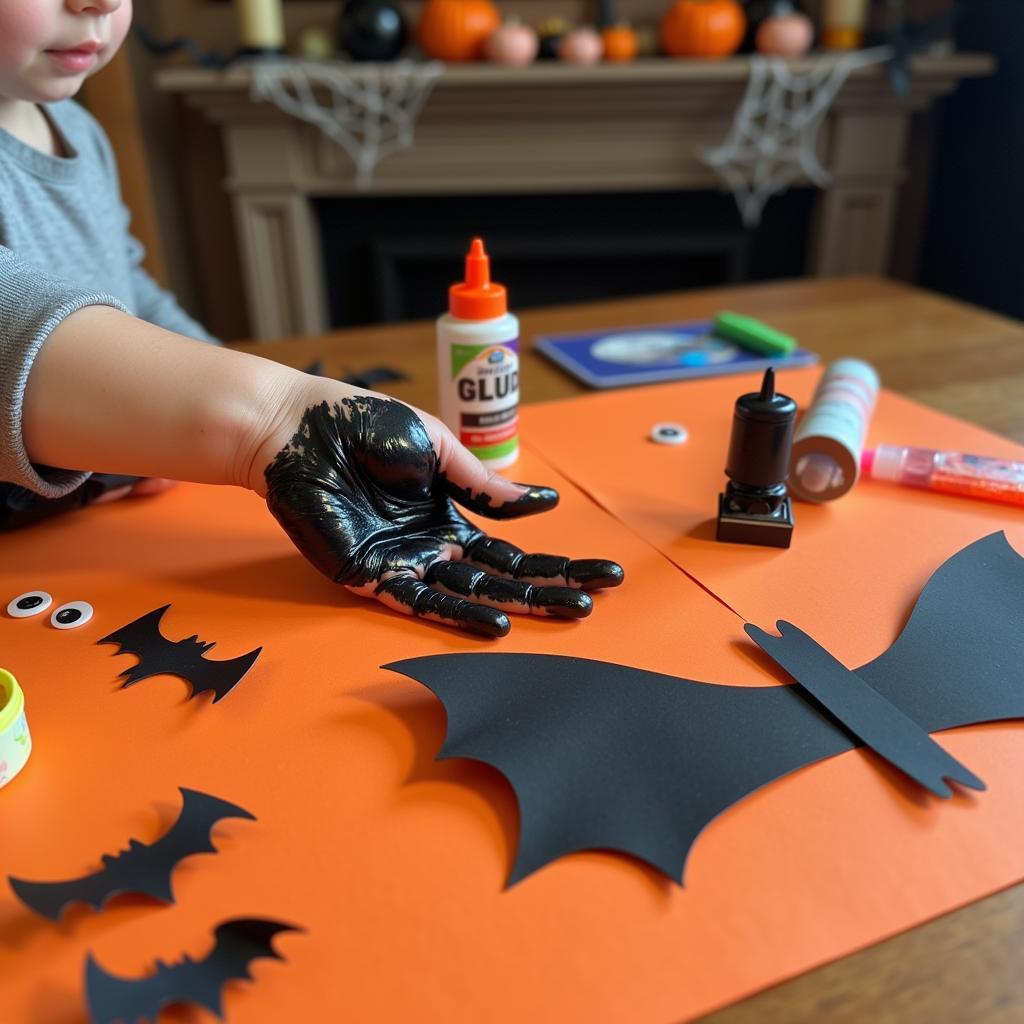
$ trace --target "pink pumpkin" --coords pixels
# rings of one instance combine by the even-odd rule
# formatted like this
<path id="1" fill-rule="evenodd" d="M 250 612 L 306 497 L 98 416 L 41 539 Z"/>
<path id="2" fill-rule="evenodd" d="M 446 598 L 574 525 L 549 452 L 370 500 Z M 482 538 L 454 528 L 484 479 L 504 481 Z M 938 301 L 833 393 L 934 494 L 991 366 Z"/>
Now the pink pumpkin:
<path id="1" fill-rule="evenodd" d="M 810 49 L 813 39 L 814 31 L 812 23 L 808 17 L 798 12 L 794 12 L 770 16 L 761 23 L 756 34 L 755 44 L 758 51 L 763 54 L 790 57 L 802 56 Z"/>
<path id="2" fill-rule="evenodd" d="M 523 66 L 531 63 L 537 56 L 539 48 L 539 39 L 535 30 L 524 24 L 513 22 L 508 22 L 497 29 L 488 37 L 484 45 L 484 54 L 487 59 L 496 63 L 511 66 Z"/>
<path id="3" fill-rule="evenodd" d="M 586 65 L 598 64 L 603 55 L 603 43 L 599 34 L 593 28 L 578 28 L 565 35 L 559 44 L 558 51 L 559 58 L 564 62 Z"/>

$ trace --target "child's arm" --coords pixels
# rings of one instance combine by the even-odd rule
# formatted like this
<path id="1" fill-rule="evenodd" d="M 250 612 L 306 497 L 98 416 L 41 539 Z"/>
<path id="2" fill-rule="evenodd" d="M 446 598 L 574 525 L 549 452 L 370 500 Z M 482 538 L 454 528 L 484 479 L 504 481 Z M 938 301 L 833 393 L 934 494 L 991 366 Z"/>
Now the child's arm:
<path id="1" fill-rule="evenodd" d="M 248 486 L 248 466 L 242 465 L 246 443 L 265 434 L 304 374 L 256 356 L 245 355 L 184 338 L 112 308 L 89 305 L 65 318 L 52 332 L 37 354 L 26 387 L 22 417 L 22 437 L 32 462 L 63 468 Z"/>
<path id="2" fill-rule="evenodd" d="M 619 584 L 622 568 L 605 560 L 532 555 L 492 538 L 461 515 L 449 499 L 494 519 L 540 512 L 557 504 L 557 494 L 548 488 L 516 484 L 488 472 L 438 420 L 388 397 L 284 367 L 264 359 L 185 339 L 111 308 L 91 305 L 69 315 L 50 335 L 36 357 L 25 394 L 21 431 L 29 458 L 48 465 L 248 487 L 267 498 L 270 509 L 301 552 L 332 580 L 394 608 L 492 636 L 509 631 L 508 610 L 576 618 L 590 614 L 591 600 L 583 591 Z"/>

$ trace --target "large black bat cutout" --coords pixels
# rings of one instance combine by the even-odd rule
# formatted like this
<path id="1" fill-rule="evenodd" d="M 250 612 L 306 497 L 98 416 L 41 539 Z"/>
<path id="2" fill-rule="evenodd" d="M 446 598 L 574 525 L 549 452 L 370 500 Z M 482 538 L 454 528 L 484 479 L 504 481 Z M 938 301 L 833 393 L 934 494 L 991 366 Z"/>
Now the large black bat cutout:
<path id="1" fill-rule="evenodd" d="M 249 964 L 256 958 L 284 959 L 273 949 L 272 940 L 280 932 L 302 930 L 290 925 L 263 919 L 233 919 L 220 924 L 215 930 L 215 946 L 206 957 L 197 961 L 187 957 L 169 966 L 157 960 L 155 974 L 139 979 L 129 979 L 112 975 L 103 970 L 89 954 L 85 974 L 86 995 L 93 1024 L 136 1024 L 141 1021 L 155 1022 L 164 1007 L 179 1003 L 190 1003 L 203 1007 L 223 1020 L 221 991 L 224 984 L 232 979 L 250 979 Z"/>
<path id="2" fill-rule="evenodd" d="M 858 740 L 800 686 L 742 687 L 714 685 L 597 661 L 531 654 L 461 654 L 410 659 L 385 666 L 423 683 L 441 699 L 448 716 L 447 738 L 437 758 L 468 757 L 494 766 L 508 779 L 518 797 L 521 836 L 508 884 L 517 882 L 557 858 L 585 849 L 611 849 L 634 855 L 680 883 L 689 851 L 702 830 L 727 808 L 775 779 L 858 746 Z M 926 584 L 902 633 L 888 650 L 854 673 L 926 733 L 977 723 L 1024 717 L 1024 563 L 1001 534 L 992 534 L 947 559 Z"/>
<path id="3" fill-rule="evenodd" d="M 217 703 L 237 685 L 253 665 L 262 651 L 261 647 L 234 659 L 218 661 L 204 657 L 216 644 L 199 642 L 197 634 L 177 642 L 168 640 L 160 632 L 160 623 L 165 612 L 170 608 L 168 604 L 149 613 L 97 641 L 98 644 L 119 644 L 121 649 L 118 654 L 131 653 L 139 658 L 138 664 L 122 672 L 119 677 L 124 679 L 122 689 L 148 677 L 165 674 L 176 675 L 188 681 L 192 687 L 191 698 L 207 690 L 214 693 L 213 703 Z"/>
<path id="4" fill-rule="evenodd" d="M 182 788 L 183 806 L 177 821 L 163 837 L 149 846 L 134 839 L 129 841 L 128 849 L 117 855 L 102 855 L 103 869 L 88 876 L 61 882 L 35 882 L 9 877 L 11 888 L 21 901 L 34 911 L 56 921 L 69 904 L 80 902 L 100 911 L 111 898 L 127 893 L 149 896 L 164 903 L 174 903 L 171 877 L 173 870 L 182 859 L 195 854 L 217 852 L 209 836 L 215 824 L 226 817 L 256 820 L 254 815 L 239 806 L 197 791 Z"/>

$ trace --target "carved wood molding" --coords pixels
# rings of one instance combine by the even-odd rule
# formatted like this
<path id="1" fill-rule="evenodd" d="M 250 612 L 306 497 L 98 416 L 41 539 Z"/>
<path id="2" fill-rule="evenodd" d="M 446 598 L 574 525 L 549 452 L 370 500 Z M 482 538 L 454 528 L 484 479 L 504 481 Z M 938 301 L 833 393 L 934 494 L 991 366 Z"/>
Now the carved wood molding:
<path id="1" fill-rule="evenodd" d="M 747 58 L 711 62 L 654 59 L 582 68 L 545 62 L 518 70 L 482 65 L 449 66 L 439 78 L 416 123 L 414 146 L 387 156 L 376 168 L 369 194 L 405 195 L 709 189 L 721 183 L 699 154 L 725 138 L 750 72 Z M 255 229 L 249 212 L 273 200 L 297 224 L 294 199 L 361 194 L 350 157 L 317 129 L 280 111 L 275 105 L 249 100 L 249 72 L 242 66 L 222 72 L 193 68 L 167 69 L 158 75 L 158 87 L 179 95 L 221 129 L 227 166 L 226 189 L 234 198 L 250 314 L 259 338 L 323 330 L 325 301 L 313 274 L 299 287 L 291 276 L 270 273 L 275 258 L 264 250 L 282 233 Z M 991 74 L 995 61 L 980 53 L 916 58 L 910 93 L 896 96 L 881 65 L 854 70 L 836 98 L 819 135 L 819 156 L 834 179 L 830 189 L 820 197 L 811 249 L 811 273 L 887 273 L 898 189 L 903 180 L 909 118 L 955 88 L 961 78 Z M 309 225 L 289 232 L 292 260 L 306 268 L 315 265 L 315 230 Z M 795 71 L 808 70 L 825 57 L 791 62 Z M 358 64 L 348 66 L 355 76 L 365 72 Z"/>

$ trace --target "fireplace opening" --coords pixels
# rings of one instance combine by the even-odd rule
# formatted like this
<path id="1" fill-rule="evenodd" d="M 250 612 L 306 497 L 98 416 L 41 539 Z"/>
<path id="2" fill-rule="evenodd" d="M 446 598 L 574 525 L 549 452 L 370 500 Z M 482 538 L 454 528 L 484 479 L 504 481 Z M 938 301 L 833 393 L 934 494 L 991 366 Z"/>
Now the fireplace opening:
<path id="1" fill-rule="evenodd" d="M 463 254 L 474 234 L 485 238 L 495 277 L 508 287 L 512 310 L 802 275 L 805 270 L 814 189 L 796 189 L 769 202 L 761 225 L 754 232 L 743 229 L 730 195 L 714 192 L 398 197 L 329 197 L 316 200 L 329 299 L 331 326 L 336 328 L 434 317 L 445 310 L 447 288 L 461 274 Z"/>

